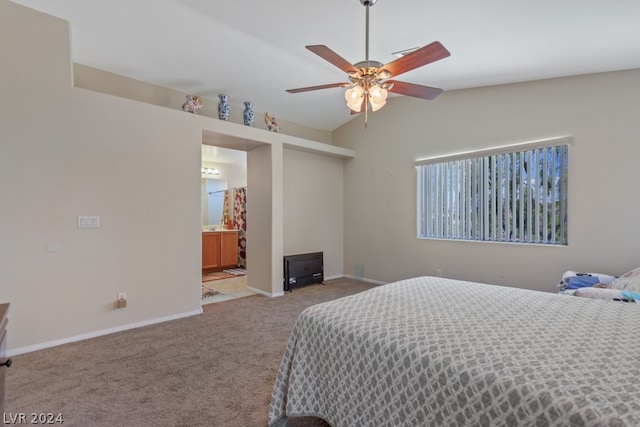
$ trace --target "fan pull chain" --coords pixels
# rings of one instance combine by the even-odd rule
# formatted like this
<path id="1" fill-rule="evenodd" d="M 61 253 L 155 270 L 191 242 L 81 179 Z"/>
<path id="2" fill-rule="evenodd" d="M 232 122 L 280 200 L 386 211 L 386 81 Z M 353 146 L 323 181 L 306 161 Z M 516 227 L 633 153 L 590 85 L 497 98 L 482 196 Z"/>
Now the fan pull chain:
<path id="1" fill-rule="evenodd" d="M 367 129 L 368 123 L 368 106 L 369 96 L 367 91 L 364 96 L 365 96 L 364 108 L 365 116 L 365 130 Z M 367 5 L 367 9 L 368 11 L 368 7 Z"/>

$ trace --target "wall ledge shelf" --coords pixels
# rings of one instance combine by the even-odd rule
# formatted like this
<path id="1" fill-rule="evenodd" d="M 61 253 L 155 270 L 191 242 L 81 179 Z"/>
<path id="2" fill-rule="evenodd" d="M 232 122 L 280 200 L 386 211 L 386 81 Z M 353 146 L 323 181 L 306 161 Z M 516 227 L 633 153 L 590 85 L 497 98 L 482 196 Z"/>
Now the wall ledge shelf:
<path id="1" fill-rule="evenodd" d="M 306 139 L 281 133 L 272 132 L 265 130 L 203 116 L 193 116 L 202 120 L 202 143 L 208 145 L 239 150 L 249 151 L 254 148 L 264 145 L 282 144 L 283 148 L 326 155 L 345 159 L 354 158 L 356 154 L 353 150 L 329 144 Z"/>

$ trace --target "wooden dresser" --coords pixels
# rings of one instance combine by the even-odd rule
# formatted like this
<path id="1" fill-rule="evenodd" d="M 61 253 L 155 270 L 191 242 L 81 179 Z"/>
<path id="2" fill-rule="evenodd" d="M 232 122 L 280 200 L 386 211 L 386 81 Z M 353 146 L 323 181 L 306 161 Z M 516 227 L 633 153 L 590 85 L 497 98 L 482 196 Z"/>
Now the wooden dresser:
<path id="1" fill-rule="evenodd" d="M 6 370 L 11 364 L 11 360 L 6 358 L 6 331 L 8 319 L 7 316 L 9 304 L 0 304 L 0 413 L 4 413 L 5 391 L 5 386 Z"/>

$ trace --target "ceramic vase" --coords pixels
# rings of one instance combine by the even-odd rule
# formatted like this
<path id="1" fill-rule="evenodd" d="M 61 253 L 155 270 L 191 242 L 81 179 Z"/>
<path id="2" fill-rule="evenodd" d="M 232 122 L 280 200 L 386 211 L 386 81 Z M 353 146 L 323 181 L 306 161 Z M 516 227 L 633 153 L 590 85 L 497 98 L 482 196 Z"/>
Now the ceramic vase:
<path id="1" fill-rule="evenodd" d="M 230 117 L 230 106 L 228 103 L 228 96 L 220 93 L 219 98 L 218 109 L 219 119 L 221 120 L 228 121 Z"/>
<path id="2" fill-rule="evenodd" d="M 254 118 L 253 103 L 249 101 L 245 101 L 244 104 L 245 108 L 243 112 L 244 124 L 244 125 L 249 126 L 253 126 L 254 124 Z"/>

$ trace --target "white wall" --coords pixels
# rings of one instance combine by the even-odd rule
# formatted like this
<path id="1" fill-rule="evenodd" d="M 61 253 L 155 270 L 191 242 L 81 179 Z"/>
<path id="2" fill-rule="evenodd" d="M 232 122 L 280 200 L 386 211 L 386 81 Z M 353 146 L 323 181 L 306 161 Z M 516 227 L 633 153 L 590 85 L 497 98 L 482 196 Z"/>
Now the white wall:
<path id="1" fill-rule="evenodd" d="M 213 176 L 214 175 L 201 174 L 202 178 L 209 178 L 218 179 L 226 181 L 229 189 L 243 187 L 247 186 L 247 177 L 246 158 L 242 164 L 237 164 L 219 163 L 211 161 L 202 161 L 202 167 L 216 168 L 220 170 L 220 174 Z"/>
<path id="2" fill-rule="evenodd" d="M 334 132 L 334 144 L 355 149 L 356 157 L 345 164 L 345 273 L 385 282 L 418 275 L 434 275 L 437 268 L 447 277 L 553 291 L 565 270 L 598 271 L 618 275 L 640 265 L 640 224 L 637 219 L 640 206 L 640 199 L 636 196 L 640 178 L 639 158 L 640 102 L 636 89 L 640 86 L 640 69 L 492 87 L 446 92 L 434 101 L 425 101 L 408 97 L 393 97 L 381 111 L 369 115 L 369 127 L 365 131 L 362 118 L 353 121 Z M 568 247 L 554 247 L 513 244 L 420 240 L 416 238 L 416 175 L 413 162 L 420 158 L 565 135 L 572 136 L 574 140 L 569 153 Z"/>

